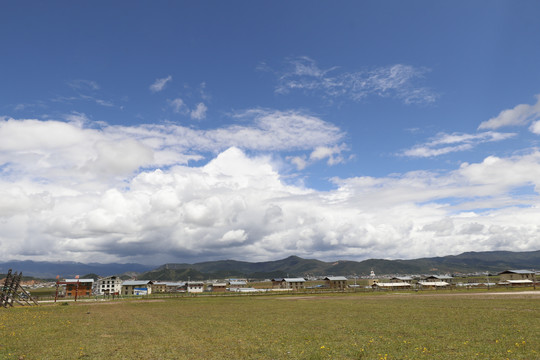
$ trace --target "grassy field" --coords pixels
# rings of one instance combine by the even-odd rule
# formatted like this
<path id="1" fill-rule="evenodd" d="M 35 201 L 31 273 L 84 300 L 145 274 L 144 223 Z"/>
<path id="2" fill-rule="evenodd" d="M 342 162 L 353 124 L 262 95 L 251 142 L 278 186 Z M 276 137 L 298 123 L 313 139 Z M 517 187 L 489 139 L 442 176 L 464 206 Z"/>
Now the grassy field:
<path id="1" fill-rule="evenodd" d="M 438 292 L 415 294 L 394 293 L 360 294 L 212 297 L 192 297 L 146 300 L 123 300 L 112 302 L 72 303 L 0 309 L 0 359 L 309 359 L 540 359 L 540 296 L 512 294 L 508 296 L 499 295 Z"/>

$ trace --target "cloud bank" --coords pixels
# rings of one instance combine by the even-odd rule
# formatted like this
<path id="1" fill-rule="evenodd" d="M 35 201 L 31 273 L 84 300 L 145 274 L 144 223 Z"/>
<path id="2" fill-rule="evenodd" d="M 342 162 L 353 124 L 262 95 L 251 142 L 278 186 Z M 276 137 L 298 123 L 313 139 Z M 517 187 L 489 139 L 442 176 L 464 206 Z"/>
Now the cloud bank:
<path id="1" fill-rule="evenodd" d="M 292 254 L 323 259 L 404 258 L 453 254 L 473 250 L 537 250 L 540 246 L 539 203 L 540 151 L 511 157 L 488 157 L 479 163 L 465 163 L 451 171 L 438 173 L 417 171 L 385 177 L 334 178 L 334 190 L 320 191 L 289 183 L 269 151 L 305 151 L 305 162 L 329 159 L 341 151 L 342 132 L 319 118 L 296 112 L 253 110 L 234 115 L 241 124 L 210 130 L 196 130 L 173 125 L 110 126 L 92 127 L 83 116 L 74 117 L 72 122 L 3 118 L 0 122 L 0 218 L 2 224 L 0 257 L 10 259 L 142 262 L 156 264 L 172 261 L 194 261 L 229 258 L 256 261 L 281 258 Z M 204 158 L 210 160 L 203 165 L 193 166 L 190 161 Z"/>
<path id="2" fill-rule="evenodd" d="M 322 146 L 334 146 L 342 140 L 343 134 L 337 127 L 316 117 L 293 111 L 284 112 L 259 109 L 236 113 L 234 118 L 239 120 L 239 124 L 207 130 L 201 130 L 173 124 L 158 125 L 150 124 L 135 126 L 113 126 L 90 123 L 84 115 L 74 114 L 66 116 L 69 122 L 50 120 L 0 118 L 0 167 L 3 176 L 15 181 L 23 177 L 41 178 L 47 181 L 65 181 L 73 183 L 116 181 L 146 167 L 166 167 L 180 164 L 185 165 L 191 160 L 202 160 L 208 152 L 215 154 L 233 146 L 247 150 L 263 152 L 278 151 L 312 151 Z"/>

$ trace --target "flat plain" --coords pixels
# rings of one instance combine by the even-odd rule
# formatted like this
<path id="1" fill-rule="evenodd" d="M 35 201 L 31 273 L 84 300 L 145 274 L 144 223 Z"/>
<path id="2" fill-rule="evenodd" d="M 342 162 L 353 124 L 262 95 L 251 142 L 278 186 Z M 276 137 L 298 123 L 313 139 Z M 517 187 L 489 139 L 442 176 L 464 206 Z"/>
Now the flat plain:
<path id="1" fill-rule="evenodd" d="M 0 308 L 0 359 L 540 359 L 540 292 L 515 292 L 506 295 L 486 292 L 468 293 L 440 291 L 418 293 L 397 292 L 374 294 L 297 294 L 273 296 L 238 296 L 216 297 L 201 296 L 154 299 L 145 298 L 87 302 L 63 302 L 35 307 Z"/>

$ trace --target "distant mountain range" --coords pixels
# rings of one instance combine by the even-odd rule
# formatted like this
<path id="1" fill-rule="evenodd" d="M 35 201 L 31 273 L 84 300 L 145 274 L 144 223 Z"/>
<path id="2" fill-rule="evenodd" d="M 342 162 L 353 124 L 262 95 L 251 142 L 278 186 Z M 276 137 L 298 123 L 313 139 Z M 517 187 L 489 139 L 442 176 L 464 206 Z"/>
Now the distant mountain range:
<path id="1" fill-rule="evenodd" d="M 23 271 L 23 275 L 44 279 L 54 279 L 58 275 L 62 278 L 69 278 L 78 275 L 82 276 L 86 274 L 94 273 L 103 276 L 132 272 L 139 273 L 148 271 L 156 267 L 132 263 L 128 264 L 108 263 L 110 264 L 92 263 L 87 264 L 76 262 L 37 262 L 28 260 L 26 261 L 18 261 L 0 262 L 0 274 L 5 274 L 10 269 L 19 272 Z"/>
<path id="2" fill-rule="evenodd" d="M 197 264 L 165 264 L 157 269 L 140 275 L 140 278 L 163 280 L 187 279 L 187 274 L 192 279 L 200 280 L 213 278 L 244 277 L 261 279 L 266 278 L 294 276 L 345 275 L 369 275 L 372 270 L 378 275 L 387 274 L 421 274 L 489 272 L 496 273 L 508 269 L 540 269 L 540 251 L 524 252 L 496 251 L 492 252 L 469 252 L 454 256 L 415 259 L 411 260 L 394 260 L 372 259 L 359 262 L 353 261 L 347 261 L 325 262 L 313 259 L 305 259 L 295 256 L 291 256 L 282 260 L 254 263 L 229 260 L 195 263 Z"/>
<path id="3" fill-rule="evenodd" d="M 509 269 L 540 269 L 540 251 L 526 252 L 494 251 L 490 252 L 467 252 L 459 255 L 408 260 L 394 260 L 372 259 L 361 261 L 345 261 L 325 262 L 313 259 L 305 259 L 293 256 L 280 260 L 255 263 L 231 260 L 214 261 L 191 264 L 181 263 L 166 264 L 157 268 L 139 264 L 105 264 L 93 263 L 87 264 L 72 262 L 49 262 L 13 261 L 0 263 L 0 274 L 5 273 L 11 268 L 15 271 L 22 271 L 24 275 L 42 278 L 55 278 L 57 274 L 64 278 L 77 275 L 94 274 L 102 276 L 130 273 L 141 279 L 162 280 L 197 280 L 242 277 L 257 279 L 284 277 L 332 275 L 368 275 L 373 270 L 377 275 L 390 274 L 420 274 L 489 272 L 494 273 Z"/>

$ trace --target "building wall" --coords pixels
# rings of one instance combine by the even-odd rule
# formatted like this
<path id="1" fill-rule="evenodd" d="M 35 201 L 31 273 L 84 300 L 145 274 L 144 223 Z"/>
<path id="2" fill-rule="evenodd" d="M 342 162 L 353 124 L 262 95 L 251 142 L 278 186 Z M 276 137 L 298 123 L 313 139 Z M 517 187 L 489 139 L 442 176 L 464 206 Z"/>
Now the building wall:
<path id="1" fill-rule="evenodd" d="M 152 291 L 156 293 L 165 293 L 167 291 L 167 287 L 166 284 L 158 284 L 154 283 L 152 286 Z"/>
<path id="2" fill-rule="evenodd" d="M 221 286 L 217 286 L 213 285 L 212 288 L 212 292 L 224 292 L 226 291 L 226 287 L 225 285 Z"/>
<path id="3" fill-rule="evenodd" d="M 202 293 L 204 289 L 204 284 L 189 284 L 187 287 L 187 292 L 192 293 Z"/>
<path id="4" fill-rule="evenodd" d="M 288 288 L 297 290 L 298 289 L 304 289 L 304 282 L 289 282 L 283 281 L 283 288 Z"/>
<path id="5" fill-rule="evenodd" d="M 109 278 L 98 279 L 96 289 L 98 294 L 102 295 L 107 294 L 119 294 L 121 291 L 122 284 L 122 280 L 120 278 L 116 277 L 107 277 Z"/>
<path id="6" fill-rule="evenodd" d="M 147 290 L 147 294 L 150 295 L 152 292 L 152 286 L 150 285 L 123 285 L 122 288 L 122 295 L 135 295 L 136 291 L 136 289 L 145 289 Z"/>
<path id="7" fill-rule="evenodd" d="M 76 297 L 85 296 L 90 296 L 92 293 L 92 285 L 89 283 L 79 283 L 78 290 L 77 288 L 77 284 L 66 284 L 66 297 L 75 297 L 76 294 L 78 296 Z"/>
<path id="8" fill-rule="evenodd" d="M 327 287 L 328 287 L 331 289 L 339 289 L 343 290 L 346 286 L 346 281 L 344 280 L 326 280 Z"/>

